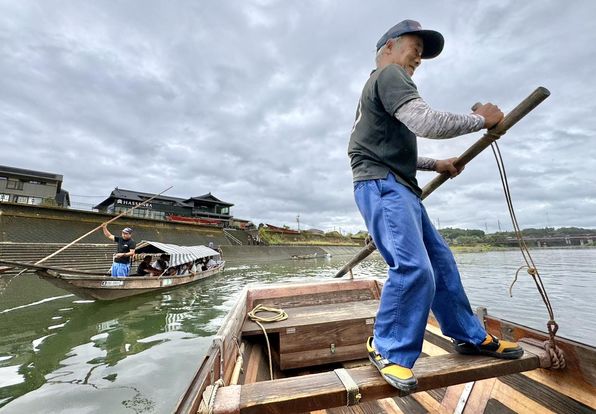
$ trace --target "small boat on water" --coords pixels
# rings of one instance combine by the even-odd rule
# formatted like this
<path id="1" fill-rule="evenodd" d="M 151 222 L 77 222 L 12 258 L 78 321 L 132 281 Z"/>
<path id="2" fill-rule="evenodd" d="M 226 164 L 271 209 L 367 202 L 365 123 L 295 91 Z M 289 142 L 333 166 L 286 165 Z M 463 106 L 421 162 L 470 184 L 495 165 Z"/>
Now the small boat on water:
<path id="1" fill-rule="evenodd" d="M 409 396 L 388 385 L 368 361 L 365 346 L 366 338 L 372 334 L 382 283 L 375 280 L 344 280 L 338 281 L 245 288 L 236 304 L 224 320 L 207 353 L 197 362 L 198 370 L 176 406 L 175 413 L 277 413 L 281 414 L 302 413 L 330 414 L 365 413 L 594 413 L 596 409 L 596 347 L 557 337 L 557 352 L 553 355 L 543 348 L 548 334 L 514 323 L 488 316 L 484 310 L 478 313 L 488 332 L 499 337 L 520 342 L 526 351 L 520 359 L 510 360 L 454 354 L 450 339 L 442 335 L 436 321 L 431 317 L 428 322 L 422 356 L 415 365 L 414 371 L 418 379 L 418 388 Z M 263 319 L 275 320 L 266 324 Z"/>
<path id="2" fill-rule="evenodd" d="M 37 264 L 0 260 L 0 264 L 31 270 L 36 272 L 39 277 L 82 298 L 97 300 L 113 300 L 154 291 L 186 285 L 212 276 L 222 271 L 225 266 L 225 261 L 221 260 L 220 253 L 206 246 L 181 246 L 150 241 L 141 241 L 135 250 L 135 259 L 141 259 L 147 255 L 155 255 L 166 254 L 169 258 L 169 269 L 211 257 L 217 259 L 214 266 L 203 270 L 198 270 L 193 273 L 187 270 L 181 274 L 170 275 L 167 271 L 158 276 L 143 276 L 133 275 L 126 277 L 113 277 L 109 275 L 109 268 L 104 273 L 56 267 L 43 264 Z"/>
<path id="3" fill-rule="evenodd" d="M 316 259 L 317 258 L 327 258 L 331 257 L 331 254 L 327 253 L 322 255 L 318 255 L 318 253 L 316 252 L 311 254 L 297 255 L 292 255 L 290 258 L 293 260 Z"/>

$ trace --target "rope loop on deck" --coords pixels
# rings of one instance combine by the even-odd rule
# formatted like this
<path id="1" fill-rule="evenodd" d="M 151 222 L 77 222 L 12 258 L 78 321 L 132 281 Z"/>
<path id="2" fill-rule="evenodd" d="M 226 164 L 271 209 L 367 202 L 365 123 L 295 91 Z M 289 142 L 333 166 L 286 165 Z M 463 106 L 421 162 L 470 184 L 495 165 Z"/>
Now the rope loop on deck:
<path id="1" fill-rule="evenodd" d="M 548 341 L 544 341 L 544 347 L 548 354 L 550 358 L 551 362 L 551 369 L 564 369 L 566 366 L 566 362 L 564 354 L 562 350 L 556 345 L 553 347 L 550 340 L 546 340 Z"/>
<path id="2" fill-rule="evenodd" d="M 264 334 L 266 341 L 268 351 L 269 363 L 270 379 L 273 380 L 274 378 L 273 376 L 272 361 L 270 344 L 266 330 L 262 323 L 269 323 L 273 322 L 282 321 L 288 318 L 287 313 L 282 309 L 270 307 L 263 306 L 262 304 L 258 304 L 247 314 L 249 318 L 259 326 L 262 330 Z M 275 315 L 269 317 L 257 316 L 258 312 L 273 312 Z"/>
<path id="3" fill-rule="evenodd" d="M 259 304 L 248 313 L 249 318 L 256 323 L 263 322 L 267 323 L 279 321 L 282 321 L 288 318 L 287 313 L 282 309 L 275 308 L 271 307 L 267 307 L 261 304 Z M 275 315 L 269 317 L 257 316 L 258 312 L 271 312 L 275 314 Z"/>

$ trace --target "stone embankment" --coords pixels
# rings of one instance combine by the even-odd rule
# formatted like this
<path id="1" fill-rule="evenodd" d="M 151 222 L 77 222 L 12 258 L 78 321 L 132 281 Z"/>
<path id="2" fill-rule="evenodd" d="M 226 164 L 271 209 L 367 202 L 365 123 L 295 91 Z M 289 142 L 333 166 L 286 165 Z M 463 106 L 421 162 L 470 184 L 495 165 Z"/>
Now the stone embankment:
<path id="1" fill-rule="evenodd" d="M 74 245 L 46 261 L 44 264 L 55 267 L 91 271 L 104 272 L 108 272 L 111 266 L 112 260 L 112 256 L 115 251 L 115 245 L 111 244 L 95 244 L 83 243 Z M 15 243 L 5 242 L 0 244 L 0 259 L 13 261 L 34 263 L 43 258 L 53 253 L 67 244 L 63 243 Z"/>
<path id="2" fill-rule="evenodd" d="M 115 216 L 101 213 L 38 206 L 25 206 L 13 204 L 0 203 L 0 242 L 27 243 L 69 243 Z M 123 227 L 132 227 L 134 231 L 134 239 L 138 241 L 149 240 L 182 245 L 207 245 L 210 241 L 217 245 L 230 244 L 221 228 L 138 218 L 126 216 L 118 220 L 109 226 L 111 232 L 117 236 Z M 100 230 L 83 239 L 83 243 L 93 243 L 106 244 L 107 240 Z"/>
<path id="3" fill-rule="evenodd" d="M 56 208 L 7 204 L 0 204 L 0 258 L 12 261 L 20 261 L 33 263 L 47 256 L 114 216 L 104 214 Z M 354 246 L 328 246 L 312 245 L 272 246 L 232 245 L 222 229 L 192 224 L 167 222 L 129 217 L 124 217 L 110 226 L 111 233 L 118 234 L 121 227 L 129 226 L 135 228 L 134 237 L 136 241 L 149 240 L 182 245 L 207 245 L 211 242 L 216 246 L 221 246 L 225 259 L 236 263 L 246 261 L 289 260 L 292 256 L 315 255 L 322 258 L 328 254 L 335 256 L 352 256 L 361 248 Z M 47 265 L 58 267 L 103 272 L 108 270 L 116 246 L 105 238 L 100 229 L 86 238 L 47 261 Z M 232 231 L 234 238 L 244 241 L 248 237 L 241 231 Z"/>
<path id="4" fill-rule="evenodd" d="M 316 253 L 318 257 L 325 257 L 328 253 L 332 256 L 352 256 L 359 251 L 359 247 L 321 246 L 221 246 L 223 251 L 224 259 L 235 263 L 244 262 L 288 260 L 293 256 L 312 255 Z M 112 256 L 115 251 L 115 244 L 100 244 L 80 243 L 72 246 L 45 262 L 49 266 L 65 268 L 103 272 L 107 272 L 111 265 Z M 20 243 L 2 242 L 0 246 L 0 259 L 33 263 L 47 256 L 63 247 L 66 243 Z"/>

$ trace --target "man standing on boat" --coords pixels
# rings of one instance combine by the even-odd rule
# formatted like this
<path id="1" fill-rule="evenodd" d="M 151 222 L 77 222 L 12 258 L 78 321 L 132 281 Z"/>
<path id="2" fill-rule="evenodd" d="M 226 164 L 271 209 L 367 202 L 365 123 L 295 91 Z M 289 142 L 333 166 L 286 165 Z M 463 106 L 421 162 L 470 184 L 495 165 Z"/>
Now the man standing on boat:
<path id="1" fill-rule="evenodd" d="M 113 257 L 113 262 L 111 270 L 111 275 L 114 277 L 125 277 L 130 274 L 131 259 L 135 252 L 136 243 L 132 238 L 133 229 L 127 227 L 123 229 L 120 237 L 114 235 L 109 232 L 105 223 L 102 226 L 103 234 L 109 239 L 117 243 L 117 252 Z"/>
<path id="2" fill-rule="evenodd" d="M 430 308 L 440 324 L 443 334 L 453 338 L 456 351 L 468 354 L 484 354 L 502 358 L 519 358 L 524 352 L 517 344 L 499 340 L 488 334 L 473 313 L 463 288 L 454 258 L 449 248 L 428 217 L 420 198 L 422 192 L 416 180 L 416 170 L 424 170 L 448 173 L 453 177 L 460 173 L 453 164 L 456 159 L 436 160 L 417 156 L 417 136 L 438 139 L 446 139 L 492 127 L 502 119 L 503 114 L 496 105 L 488 103 L 481 106 L 472 114 L 463 115 L 434 111 L 419 95 L 412 77 L 422 60 L 436 57 L 443 50 L 444 38 L 439 32 L 422 29 L 417 21 L 405 20 L 392 27 L 377 42 L 376 67 L 364 87 L 358 106 L 348 148 L 353 175 L 355 200 L 378 250 L 389 266 L 388 276 L 382 292 L 373 337 L 367 341 L 368 356 L 387 382 L 400 390 L 410 391 L 416 388 L 418 382 L 411 370 L 421 351 Z"/>

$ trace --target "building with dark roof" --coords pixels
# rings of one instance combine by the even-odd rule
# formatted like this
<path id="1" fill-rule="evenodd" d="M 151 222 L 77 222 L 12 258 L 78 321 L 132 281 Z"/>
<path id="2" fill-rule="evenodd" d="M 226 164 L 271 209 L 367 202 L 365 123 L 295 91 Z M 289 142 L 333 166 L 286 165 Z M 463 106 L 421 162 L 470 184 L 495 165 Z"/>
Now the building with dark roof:
<path id="1" fill-rule="evenodd" d="M 221 200 L 209 193 L 203 195 L 189 198 L 183 198 L 160 195 L 145 205 L 132 211 L 131 215 L 136 217 L 165 220 L 188 222 L 191 218 L 198 223 L 228 226 L 232 218 L 230 208 L 234 205 Z M 119 214 L 141 203 L 154 196 L 156 194 L 145 193 L 115 188 L 111 193 L 109 197 L 94 207 L 101 212 Z"/>
<path id="2" fill-rule="evenodd" d="M 33 205 L 47 204 L 48 205 L 57 205 L 63 207 L 70 207 L 70 201 L 69 193 L 62 189 L 63 176 L 58 174 L 12 167 L 0 165 L 0 202 L 8 202 Z"/>

